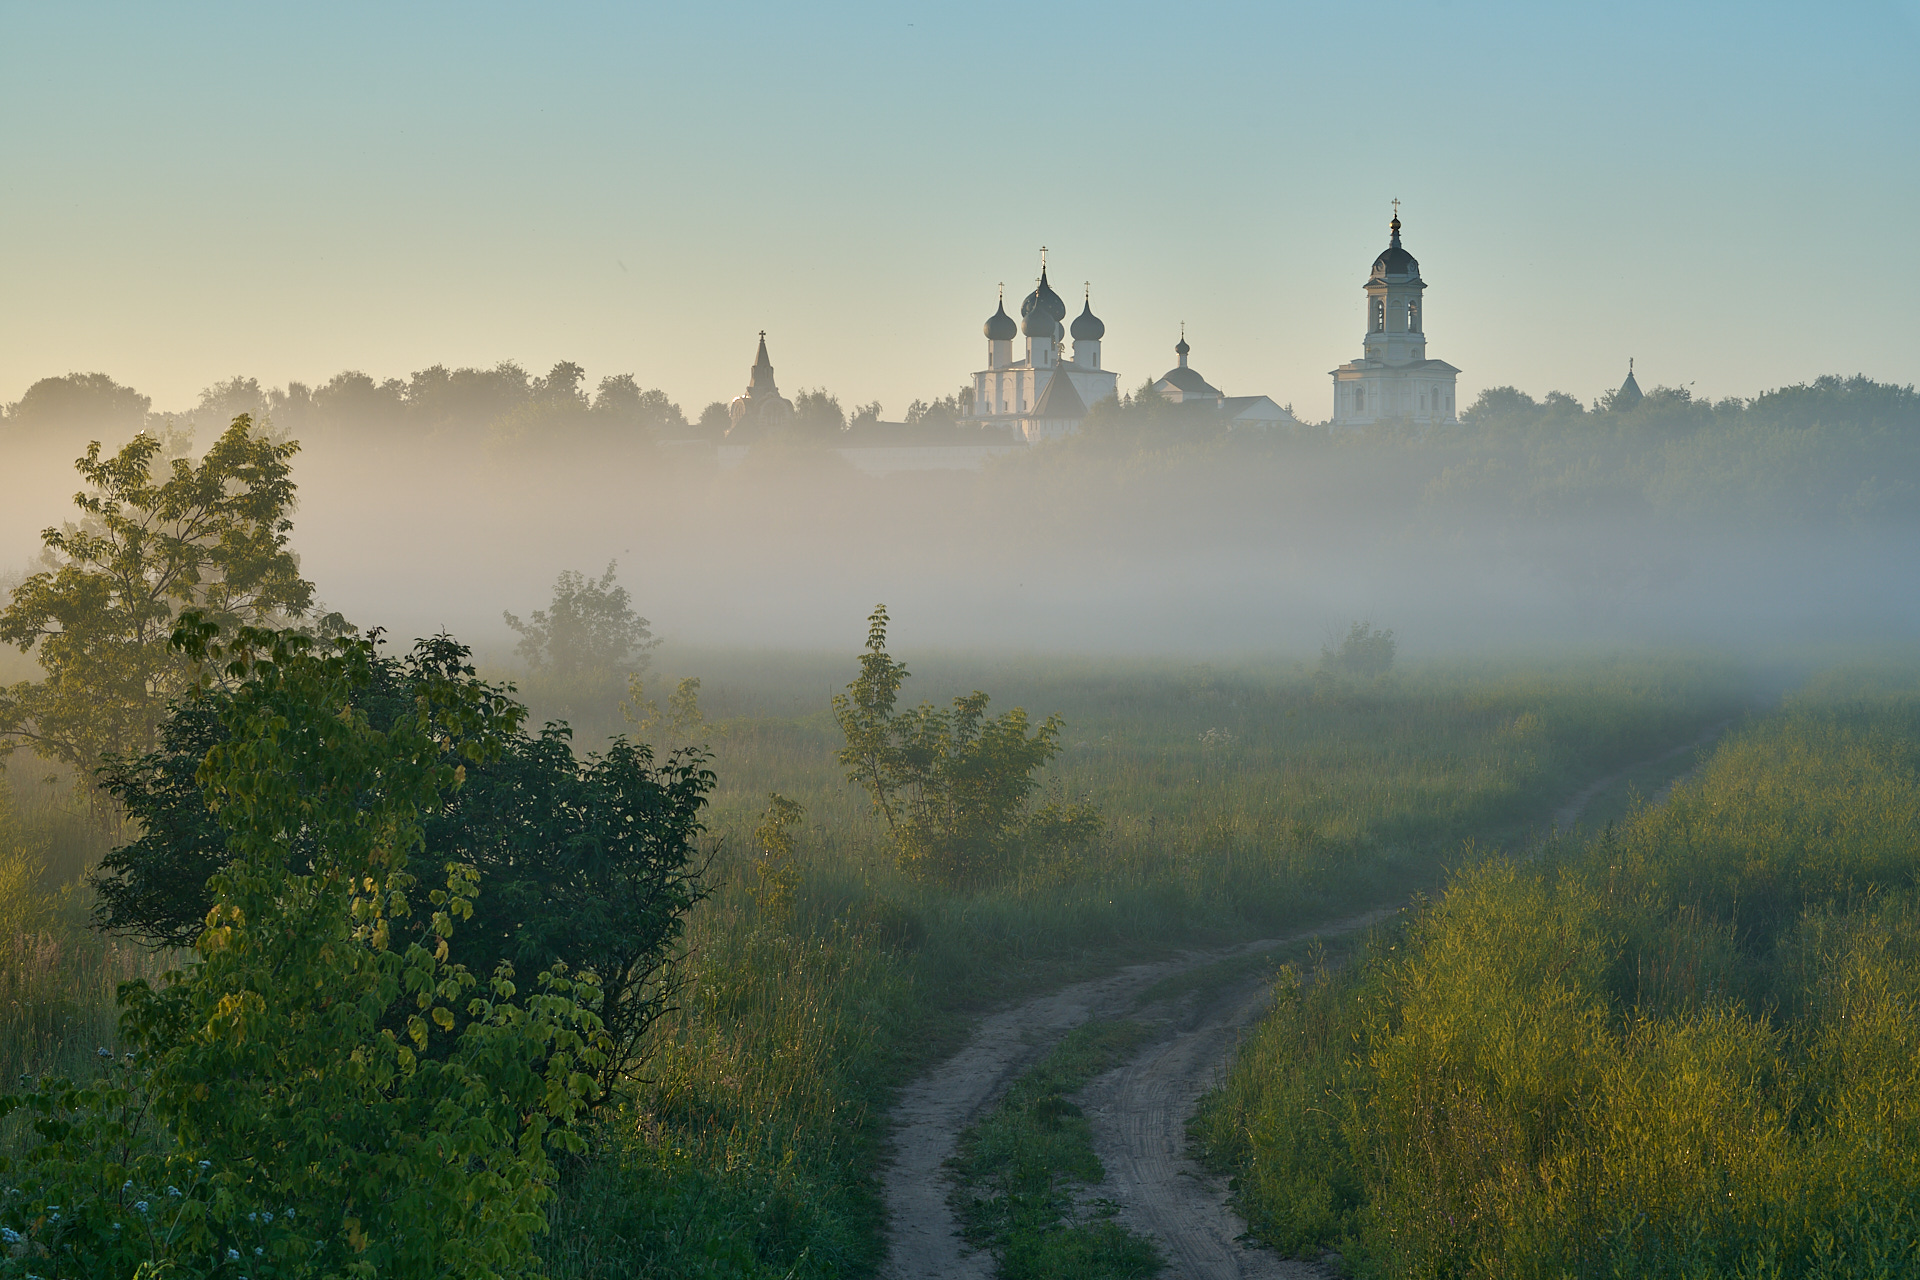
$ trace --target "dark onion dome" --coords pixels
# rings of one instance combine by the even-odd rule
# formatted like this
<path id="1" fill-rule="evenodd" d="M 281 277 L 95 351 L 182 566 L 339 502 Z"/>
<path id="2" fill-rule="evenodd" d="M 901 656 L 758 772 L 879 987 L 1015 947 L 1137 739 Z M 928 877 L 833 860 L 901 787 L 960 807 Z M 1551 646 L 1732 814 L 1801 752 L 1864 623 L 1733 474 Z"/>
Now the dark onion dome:
<path id="1" fill-rule="evenodd" d="M 1046 270 L 1044 266 L 1041 277 L 1035 290 L 1024 299 L 1021 308 L 1021 313 L 1023 320 L 1031 315 L 1037 306 L 1043 306 L 1055 321 L 1064 321 L 1066 314 L 1066 304 L 1051 288 L 1047 280 Z"/>
<path id="2" fill-rule="evenodd" d="M 1031 338 L 1058 337 L 1059 323 L 1043 305 L 1035 308 L 1027 313 L 1021 325 L 1022 333 Z"/>
<path id="3" fill-rule="evenodd" d="M 1003 300 L 994 315 L 988 318 L 983 327 L 984 334 L 990 341 L 1012 341 L 1018 334 L 1018 325 L 1004 310 Z"/>
<path id="4" fill-rule="evenodd" d="M 1071 336 L 1076 340 L 1098 341 L 1104 337 L 1104 324 L 1091 312 L 1089 299 L 1080 315 L 1074 321 L 1071 327 Z"/>
<path id="5" fill-rule="evenodd" d="M 1401 222 L 1396 216 L 1390 224 L 1391 237 L 1389 246 L 1374 262 L 1371 274 L 1375 277 L 1386 275 L 1407 275 L 1418 277 L 1419 267 L 1416 259 L 1402 247 L 1400 236 Z"/>
<path id="6" fill-rule="evenodd" d="M 1174 349 L 1177 355 L 1183 358 L 1181 362 L 1184 366 L 1184 357 L 1190 353 L 1191 349 L 1189 345 L 1184 338 L 1183 334 Z"/>

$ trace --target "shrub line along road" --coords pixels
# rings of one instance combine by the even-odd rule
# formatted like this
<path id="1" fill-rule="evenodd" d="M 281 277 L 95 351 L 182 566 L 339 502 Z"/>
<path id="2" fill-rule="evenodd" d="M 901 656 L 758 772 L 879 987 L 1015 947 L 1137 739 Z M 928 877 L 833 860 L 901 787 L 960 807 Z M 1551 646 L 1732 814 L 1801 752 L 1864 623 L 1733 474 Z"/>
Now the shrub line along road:
<path id="1" fill-rule="evenodd" d="M 1186 1124 L 1203 1093 L 1216 1081 L 1242 1030 L 1266 1011 L 1270 988 L 1260 977 L 1205 989 L 1141 1010 L 1137 1001 L 1156 983 L 1198 967 L 1315 938 L 1330 938 L 1369 928 L 1400 911 L 1398 902 L 1293 935 L 1122 968 L 1112 974 L 1071 985 L 985 1017 L 959 1051 L 902 1089 L 893 1110 L 894 1158 L 883 1173 L 889 1224 L 889 1254 L 879 1273 L 884 1280 L 988 1280 L 995 1272 L 990 1254 L 966 1249 L 948 1200 L 952 1186 L 945 1168 L 961 1132 L 1066 1033 L 1089 1019 L 1135 1016 L 1168 1029 L 1124 1064 L 1089 1083 L 1081 1098 L 1107 1178 L 1088 1193 L 1116 1203 L 1121 1223 L 1157 1242 L 1166 1260 L 1169 1280 L 1305 1280 L 1334 1274 L 1317 1263 L 1290 1260 L 1240 1241 L 1247 1227 L 1228 1203 L 1225 1185 L 1205 1174 L 1187 1154 Z M 1566 832 L 1596 797 L 1637 770 L 1666 762 L 1710 744 L 1734 722 L 1728 719 L 1693 740 L 1589 784 L 1553 813 L 1554 827 Z"/>

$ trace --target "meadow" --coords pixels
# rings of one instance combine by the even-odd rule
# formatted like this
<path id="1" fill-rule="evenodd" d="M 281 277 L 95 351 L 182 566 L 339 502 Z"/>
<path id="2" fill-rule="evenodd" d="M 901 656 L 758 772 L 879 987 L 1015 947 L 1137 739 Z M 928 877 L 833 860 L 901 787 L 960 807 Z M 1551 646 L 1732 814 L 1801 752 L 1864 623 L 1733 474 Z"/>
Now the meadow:
<path id="1" fill-rule="evenodd" d="M 600 1112 L 589 1153 L 567 1165 L 543 1253 L 555 1277 L 869 1275 L 884 1246 L 876 1183 L 890 1089 L 956 1041 L 971 1014 L 1006 997 L 1154 951 L 1253 937 L 1431 887 L 1479 847 L 1524 846 L 1557 804 L 1588 781 L 1692 737 L 1750 702 L 1751 683 L 1730 664 L 1689 656 L 1430 664 L 1371 681 L 1337 678 L 1300 661 L 1227 663 L 912 654 L 908 697 L 942 699 L 978 686 L 1006 705 L 1064 714 L 1066 749 L 1047 773 L 1048 791 L 1099 806 L 1105 835 L 1080 861 L 967 894 L 912 881 L 893 866 L 878 822 L 833 759 L 840 742 L 826 699 L 855 674 L 852 656 L 683 651 L 664 654 L 660 665 L 701 678 L 703 719 L 673 732 L 710 746 L 719 780 L 709 818 L 708 895 L 690 918 L 676 1011 L 656 1026 L 643 1081 Z M 126 833 L 101 825 L 63 780 L 16 754 L 0 814 L 8 934 L 14 949 L 1 1050 L 14 1074 L 74 1069 L 113 1040 L 112 987 L 174 961 L 89 930 L 80 871 Z M 802 803 L 790 902 L 764 894 L 752 831 L 774 792 Z M 579 724 L 581 745 L 632 725 L 610 704 Z"/>
<path id="2" fill-rule="evenodd" d="M 712 814 L 711 895 L 692 916 L 679 1012 L 659 1027 L 648 1082 L 606 1119 L 597 1152 L 565 1181 L 550 1251 L 556 1276 L 867 1274 L 878 1263 L 882 1231 L 875 1183 L 890 1089 L 957 1041 L 969 1015 L 1002 999 L 1161 950 L 1260 936 L 1437 885 L 1448 866 L 1475 855 L 1463 842 L 1522 845 L 1541 831 L 1554 807 L 1585 782 L 1694 736 L 1745 706 L 1753 689 L 1734 667 L 1692 657 L 1436 664 L 1377 681 L 1333 680 L 1300 661 L 1204 665 L 1163 661 L 915 656 L 908 696 L 942 698 L 977 687 L 993 691 L 996 703 L 1065 714 L 1068 748 L 1049 772 L 1048 788 L 1101 807 L 1107 834 L 1078 867 L 963 895 L 911 881 L 891 866 L 879 825 L 832 759 L 839 740 L 825 698 L 854 674 L 852 658 L 668 653 L 661 665 L 701 675 L 719 785 Z M 772 790 L 807 806 L 796 852 L 802 874 L 791 907 L 770 912 L 758 901 L 751 831 Z"/>
<path id="3" fill-rule="evenodd" d="M 1878 669 L 1831 673 L 1730 735 L 1694 778 L 1589 838 L 1556 841 L 1531 860 L 1494 859 L 1465 870 L 1400 928 L 1379 932 L 1358 960 L 1336 971 L 1285 973 L 1275 1011 L 1245 1045 L 1228 1079 L 1205 1103 L 1194 1132 L 1234 1184 L 1254 1231 L 1289 1254 L 1337 1250 L 1357 1275 L 1397 1277 L 1896 1276 L 1920 1267 L 1920 1024 L 1914 1017 L 1920 986 L 1920 691 L 1913 671 Z"/>

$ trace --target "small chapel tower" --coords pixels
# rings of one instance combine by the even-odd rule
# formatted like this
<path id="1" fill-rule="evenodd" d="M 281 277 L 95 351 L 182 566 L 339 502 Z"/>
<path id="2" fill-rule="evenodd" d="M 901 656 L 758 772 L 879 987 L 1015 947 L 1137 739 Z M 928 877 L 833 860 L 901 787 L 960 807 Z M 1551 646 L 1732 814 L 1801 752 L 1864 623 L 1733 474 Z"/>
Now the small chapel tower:
<path id="1" fill-rule="evenodd" d="M 1390 420 L 1421 424 L 1456 422 L 1454 395 L 1458 369 L 1445 362 L 1427 358 L 1423 295 L 1426 287 L 1417 260 L 1403 247 L 1396 199 L 1388 246 L 1375 260 L 1365 285 L 1367 324 L 1362 357 L 1330 372 L 1335 381 L 1335 426 L 1362 426 Z"/>

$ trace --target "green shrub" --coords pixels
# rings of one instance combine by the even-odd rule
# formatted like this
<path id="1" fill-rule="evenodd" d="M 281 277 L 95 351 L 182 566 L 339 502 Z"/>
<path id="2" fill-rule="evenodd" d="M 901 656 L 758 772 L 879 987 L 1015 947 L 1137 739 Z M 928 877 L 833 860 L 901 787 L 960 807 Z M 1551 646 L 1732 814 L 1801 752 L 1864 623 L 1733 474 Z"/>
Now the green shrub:
<path id="1" fill-rule="evenodd" d="M 210 751 L 200 775 L 235 857 L 214 879 L 215 904 L 192 963 L 157 990 L 141 980 L 122 987 L 123 1026 L 133 1061 L 84 1086 L 51 1079 L 0 1104 L 30 1117 L 35 1140 L 5 1165 L 4 1228 L 18 1239 L 0 1274 L 124 1275 L 143 1265 L 151 1276 L 511 1276 L 533 1274 L 554 1172 L 550 1151 L 581 1146 L 567 1126 L 591 1095 L 607 1042 L 593 1009 L 598 990 L 553 969 L 532 995 L 518 995 L 506 965 L 485 985 L 449 959 L 449 939 L 473 911 L 474 870 L 449 863 L 442 887 L 420 895 L 408 862 L 421 846 L 421 821 L 461 779 L 448 747 L 475 762 L 494 754 L 519 711 L 486 687 L 455 679 L 424 681 L 413 710 L 376 731 L 351 696 L 371 678 L 372 644 L 346 641 L 322 657 L 304 636 L 242 629 L 223 653 L 208 626 L 190 614 L 175 639 L 196 662 L 229 659 L 227 673 L 241 682 L 224 712 L 228 738 Z"/>

